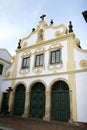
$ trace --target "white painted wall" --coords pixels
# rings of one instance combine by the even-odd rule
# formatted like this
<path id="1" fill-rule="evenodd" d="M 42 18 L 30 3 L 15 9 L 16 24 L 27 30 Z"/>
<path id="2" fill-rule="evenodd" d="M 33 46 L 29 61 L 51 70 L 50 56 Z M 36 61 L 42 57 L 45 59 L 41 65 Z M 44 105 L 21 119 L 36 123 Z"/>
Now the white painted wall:
<path id="1" fill-rule="evenodd" d="M 51 45 L 53 45 L 53 44 L 53 43 L 49 45 L 46 46 L 45 43 L 42 47 L 46 50 L 44 53 L 44 68 L 40 74 L 48 74 L 55 73 L 54 71 L 53 73 L 53 69 L 51 72 L 48 68 L 48 67 L 53 65 L 50 64 L 50 50 L 49 49 Z M 58 44 L 60 43 L 62 45 L 61 52 L 62 67 L 60 69 L 60 64 L 57 66 L 59 66 L 57 70 L 59 72 L 63 72 L 67 71 L 67 41 L 66 40 L 62 42 L 60 42 L 59 41 Z M 18 59 L 17 72 L 17 77 L 24 77 L 24 75 L 24 74 L 22 74 L 20 73 L 22 64 L 23 54 L 28 51 L 33 52 L 34 50 L 34 53 L 36 49 L 40 49 L 38 48 L 34 49 L 29 49 L 25 51 L 19 53 L 18 55 Z M 38 67 L 35 68 L 35 55 L 37 54 L 32 53 L 30 56 L 30 65 L 29 72 L 26 74 L 25 75 L 26 76 L 35 76 L 36 74 L 34 71 L 34 69 L 37 69 Z M 57 42 L 55 42 L 54 43 L 54 44 L 57 43 Z M 11 71 L 12 73 L 12 68 Z"/>
<path id="2" fill-rule="evenodd" d="M 78 120 L 80 122 L 87 122 L 87 72 L 83 72 L 81 73 L 77 73 L 76 76 L 76 87 L 77 101 L 77 106 Z"/>
<path id="3" fill-rule="evenodd" d="M 9 62 L 10 62 L 12 58 L 10 54 L 11 53 L 7 53 L 9 52 L 5 49 L 0 49 L 0 58 L 5 60 Z"/>
<path id="4" fill-rule="evenodd" d="M 11 59 L 12 61 L 12 55 L 11 57 L 10 53 L 7 53 L 9 52 L 5 49 L 0 49 L 0 64 L 4 65 L 3 66 L 3 71 L 1 76 L 0 74 L 0 91 L 2 92 L 4 88 L 3 84 L 4 82 L 4 80 L 3 80 L 5 77 L 6 71 L 7 69 L 10 65 Z"/>
<path id="5" fill-rule="evenodd" d="M 81 59 L 82 60 L 86 60 L 87 62 L 87 50 L 85 51 L 86 50 L 80 51 L 76 49 L 74 49 L 74 55 L 76 67 L 76 69 L 81 69 L 80 64 Z"/>

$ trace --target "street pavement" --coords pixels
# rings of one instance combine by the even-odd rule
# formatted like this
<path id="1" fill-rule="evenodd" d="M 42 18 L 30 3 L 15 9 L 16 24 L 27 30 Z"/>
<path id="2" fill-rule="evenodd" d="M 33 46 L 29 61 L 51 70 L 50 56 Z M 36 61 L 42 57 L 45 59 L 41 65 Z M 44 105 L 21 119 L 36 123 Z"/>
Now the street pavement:
<path id="1" fill-rule="evenodd" d="M 46 121 L 34 119 L 27 118 L 23 118 L 10 116 L 0 116 L 0 130 L 87 130 L 87 123 L 67 123 L 55 121 Z"/>

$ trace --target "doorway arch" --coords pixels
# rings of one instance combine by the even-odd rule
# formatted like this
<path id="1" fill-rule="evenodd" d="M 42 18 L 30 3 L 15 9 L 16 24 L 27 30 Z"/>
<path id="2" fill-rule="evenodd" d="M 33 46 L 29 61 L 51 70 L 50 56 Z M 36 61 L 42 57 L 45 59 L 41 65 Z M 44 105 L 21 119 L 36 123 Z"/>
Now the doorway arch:
<path id="1" fill-rule="evenodd" d="M 13 111 L 13 115 L 15 115 L 22 116 L 22 115 L 24 112 L 25 98 L 25 86 L 22 84 L 20 84 L 16 87 L 14 99 Z"/>
<path id="2" fill-rule="evenodd" d="M 29 117 L 43 119 L 43 118 L 45 114 L 45 87 L 43 83 L 39 82 L 35 83 L 34 83 L 31 89 L 30 103 L 29 116 Z"/>
<path id="3" fill-rule="evenodd" d="M 58 81 L 57 81 L 52 85 L 51 92 L 51 120 L 61 121 L 68 122 L 70 118 L 70 101 L 69 88 L 68 84 L 64 81 L 60 80 Z"/>

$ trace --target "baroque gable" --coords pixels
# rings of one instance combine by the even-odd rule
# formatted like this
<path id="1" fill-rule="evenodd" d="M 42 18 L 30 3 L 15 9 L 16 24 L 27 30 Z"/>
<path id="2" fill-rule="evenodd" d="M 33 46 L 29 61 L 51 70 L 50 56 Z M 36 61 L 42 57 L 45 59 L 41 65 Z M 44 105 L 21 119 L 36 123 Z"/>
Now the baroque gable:
<path id="1" fill-rule="evenodd" d="M 66 26 L 62 24 L 58 26 L 54 26 L 52 23 L 52 25 L 48 25 L 45 21 L 40 21 L 35 30 L 34 28 L 31 33 L 26 37 L 21 40 L 21 44 L 20 42 L 22 48 L 28 47 L 34 45 L 43 43 L 48 41 L 52 39 L 59 38 L 57 37 L 62 37 L 62 36 L 67 34 L 67 30 Z"/>

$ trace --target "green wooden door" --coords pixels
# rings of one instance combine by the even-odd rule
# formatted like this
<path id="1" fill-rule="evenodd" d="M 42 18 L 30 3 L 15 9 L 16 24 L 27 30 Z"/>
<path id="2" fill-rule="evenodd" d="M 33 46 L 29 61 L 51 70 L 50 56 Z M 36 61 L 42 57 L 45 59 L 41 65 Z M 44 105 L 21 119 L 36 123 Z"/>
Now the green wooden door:
<path id="1" fill-rule="evenodd" d="M 1 108 L 1 112 L 4 113 L 8 110 L 8 93 L 3 93 L 3 96 Z"/>
<path id="2" fill-rule="evenodd" d="M 36 83 L 32 88 L 31 92 L 30 105 L 29 117 L 37 118 L 42 119 L 44 117 L 45 111 L 45 89 L 43 84 L 41 83 Z"/>
<path id="3" fill-rule="evenodd" d="M 25 87 L 21 84 L 17 86 L 15 93 L 14 103 L 13 110 L 13 115 L 15 115 L 22 116 L 22 115 L 24 112 L 25 98 Z"/>
<path id="4" fill-rule="evenodd" d="M 61 121 L 68 122 L 70 118 L 70 105 L 69 90 L 68 85 L 63 81 L 59 81 L 55 83 L 52 88 L 51 97 L 51 118 L 52 120 Z"/>

